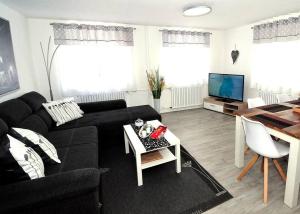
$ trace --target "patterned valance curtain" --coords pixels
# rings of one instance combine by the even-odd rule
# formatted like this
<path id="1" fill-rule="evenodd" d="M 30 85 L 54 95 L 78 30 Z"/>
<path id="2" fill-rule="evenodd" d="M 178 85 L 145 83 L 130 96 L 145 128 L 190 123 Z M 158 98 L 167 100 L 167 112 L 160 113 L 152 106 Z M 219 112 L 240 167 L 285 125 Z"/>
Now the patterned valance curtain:
<path id="1" fill-rule="evenodd" d="M 253 42 L 256 43 L 264 43 L 280 41 L 288 41 L 295 40 L 300 38 L 300 17 L 291 17 L 287 19 L 284 19 L 272 22 L 254 26 L 253 29 Z"/>
<path id="2" fill-rule="evenodd" d="M 72 24 L 52 23 L 54 34 L 54 41 L 56 45 L 63 45 L 86 44 L 93 43 L 110 42 L 115 43 L 120 45 L 129 46 L 133 46 L 133 32 L 134 28 L 129 27 L 115 26 L 92 25 L 80 24 Z"/>
<path id="3" fill-rule="evenodd" d="M 202 32 L 186 31 L 166 30 L 161 30 L 162 32 L 162 36 L 163 46 L 166 47 L 174 46 L 179 45 L 198 44 L 205 45 L 203 46 L 209 47 L 210 45 L 210 37 L 211 33 L 207 32 Z"/>

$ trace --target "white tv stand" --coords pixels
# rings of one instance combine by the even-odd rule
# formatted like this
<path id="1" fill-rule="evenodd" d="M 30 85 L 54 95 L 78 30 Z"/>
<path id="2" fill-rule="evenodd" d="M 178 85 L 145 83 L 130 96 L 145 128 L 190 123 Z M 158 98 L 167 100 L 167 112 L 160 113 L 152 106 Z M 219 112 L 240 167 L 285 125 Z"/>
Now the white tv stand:
<path id="1" fill-rule="evenodd" d="M 225 102 L 227 101 L 223 101 L 219 98 L 210 97 L 206 97 L 205 99 L 204 97 L 204 108 L 210 110 L 226 114 L 231 115 L 235 115 L 235 112 L 240 110 L 247 109 L 247 103 L 245 102 L 231 101 Z"/>

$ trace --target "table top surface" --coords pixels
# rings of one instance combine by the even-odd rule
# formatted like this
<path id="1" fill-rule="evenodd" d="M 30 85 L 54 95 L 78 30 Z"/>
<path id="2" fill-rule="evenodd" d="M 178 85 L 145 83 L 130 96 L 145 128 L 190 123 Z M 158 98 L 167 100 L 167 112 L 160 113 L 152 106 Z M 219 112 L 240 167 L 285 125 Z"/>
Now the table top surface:
<path id="1" fill-rule="evenodd" d="M 136 152 L 141 153 L 145 153 L 154 151 L 156 150 L 147 151 L 134 130 L 130 124 L 123 126 L 124 130 L 130 141 L 130 143 L 134 148 Z M 165 139 L 170 143 L 170 146 L 174 146 L 181 143 L 180 142 L 180 141 L 168 128 L 166 132 L 164 135 Z M 152 120 L 150 121 L 145 122 L 151 125 L 156 128 L 160 125 L 163 125 L 160 121 L 156 120 Z M 162 149 L 167 147 L 163 147 L 161 148 L 155 149 L 157 150 Z"/>
<path id="2" fill-rule="evenodd" d="M 300 140 L 300 113 L 294 112 L 293 108 L 300 108 L 300 100 L 291 101 L 284 103 L 274 104 L 262 106 L 245 110 L 237 111 L 236 114 L 238 116 L 244 116 L 252 120 L 258 121 L 262 123 L 267 127 L 283 133 L 296 138 Z"/>

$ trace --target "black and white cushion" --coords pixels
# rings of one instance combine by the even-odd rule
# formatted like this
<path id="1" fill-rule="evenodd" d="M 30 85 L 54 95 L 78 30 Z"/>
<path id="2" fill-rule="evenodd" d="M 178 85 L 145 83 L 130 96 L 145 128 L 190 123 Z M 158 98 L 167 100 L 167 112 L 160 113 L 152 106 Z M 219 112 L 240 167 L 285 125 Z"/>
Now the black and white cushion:
<path id="1" fill-rule="evenodd" d="M 38 133 L 28 129 L 16 128 L 12 128 L 10 132 L 11 135 L 24 143 L 25 145 L 30 147 L 34 149 L 41 157 L 45 163 L 61 163 L 61 161 L 59 160 L 56 148 L 48 141 L 45 137 Z"/>
<path id="2" fill-rule="evenodd" d="M 43 105 L 52 118 L 56 123 L 57 126 L 61 125 L 65 123 L 79 118 L 82 117 L 83 113 L 84 113 L 80 108 L 74 101 L 74 98 L 65 98 L 65 99 L 53 101 L 48 103 L 44 103 Z"/>
<path id="3" fill-rule="evenodd" d="M 10 183 L 23 180 L 30 180 L 44 177 L 44 166 L 43 162 L 41 158 L 32 148 L 28 147 L 24 144 L 18 140 L 9 135 L 7 135 L 2 137 L 0 148 L 0 166 L 1 174 L 0 176 L 1 184 Z"/>

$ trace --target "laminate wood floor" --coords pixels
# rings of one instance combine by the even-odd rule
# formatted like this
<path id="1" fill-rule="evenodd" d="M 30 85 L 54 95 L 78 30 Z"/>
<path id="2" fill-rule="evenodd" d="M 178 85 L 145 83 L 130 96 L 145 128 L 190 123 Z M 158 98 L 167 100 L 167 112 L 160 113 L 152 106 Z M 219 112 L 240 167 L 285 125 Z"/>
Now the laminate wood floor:
<path id="1" fill-rule="evenodd" d="M 228 213 L 232 214 L 249 213 L 265 214 L 278 213 L 282 214 L 289 213 L 300 213 L 300 206 L 293 209 L 288 208 L 283 202 L 285 185 L 277 172 L 273 163 L 269 162 L 269 201 L 267 205 L 263 204 L 262 196 L 263 194 L 263 175 L 260 170 L 261 159 L 259 160 L 251 171 L 245 176 L 241 182 L 237 182 L 236 178 L 242 170 L 234 166 L 234 147 L 235 119 L 234 117 L 203 109 L 196 109 L 194 110 L 189 110 L 162 114 L 163 121 L 172 131 L 176 135 L 181 139 L 181 143 L 197 160 L 208 171 L 234 196 L 234 198 L 206 212 L 208 214 L 223 214 Z M 283 165 L 285 172 L 287 163 L 284 159 L 279 161 Z M 249 153 L 246 157 L 246 163 L 249 161 L 253 154 Z"/>

